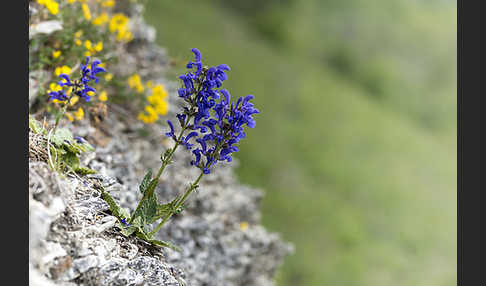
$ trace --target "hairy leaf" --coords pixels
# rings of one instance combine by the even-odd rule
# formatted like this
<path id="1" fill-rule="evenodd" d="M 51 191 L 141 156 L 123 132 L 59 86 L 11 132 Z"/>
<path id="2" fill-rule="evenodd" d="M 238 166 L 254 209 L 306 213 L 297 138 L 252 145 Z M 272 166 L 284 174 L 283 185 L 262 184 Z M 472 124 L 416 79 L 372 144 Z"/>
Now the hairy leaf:
<path id="1" fill-rule="evenodd" d="M 172 201 L 168 203 L 164 204 L 158 204 L 157 206 L 157 210 L 152 222 L 150 223 L 152 223 L 161 218 L 163 218 L 170 214 L 170 213 L 174 213 L 176 212 L 175 208 L 177 204 L 181 197 L 179 196 Z"/>
<path id="2" fill-rule="evenodd" d="M 62 155 L 62 160 L 63 162 L 74 170 L 75 170 L 78 168 L 79 168 L 80 161 L 76 153 L 74 153 L 69 151 Z"/>
<path id="3" fill-rule="evenodd" d="M 149 170 L 143 179 L 139 187 L 141 193 L 144 194 L 149 186 L 152 178 L 152 170 Z"/>
<path id="4" fill-rule="evenodd" d="M 55 134 L 52 134 L 50 139 L 53 143 L 59 147 L 60 147 L 64 144 L 64 140 L 71 141 L 73 140 L 73 137 L 71 133 L 68 129 L 64 128 L 60 128 L 56 130 Z"/>
<path id="5" fill-rule="evenodd" d="M 172 243 L 167 241 L 163 241 L 154 239 L 150 239 L 149 242 L 151 242 L 153 244 L 158 245 L 163 247 L 167 247 L 176 251 L 180 252 L 181 250 L 181 248 L 176 245 Z"/>
<path id="6" fill-rule="evenodd" d="M 45 130 L 39 122 L 33 117 L 29 114 L 29 127 L 34 133 L 39 134 L 47 134 L 46 130 Z"/>
<path id="7" fill-rule="evenodd" d="M 120 216 L 120 218 L 130 219 L 130 214 L 128 210 L 124 208 L 120 207 L 119 206 L 118 212 Z M 138 220 L 134 220 L 134 225 L 137 221 Z"/>
<path id="8" fill-rule="evenodd" d="M 144 196 L 145 198 L 140 202 L 140 206 L 133 215 L 134 219 L 140 217 L 142 225 L 144 225 L 152 223 L 157 213 L 157 204 L 158 206 L 157 199 L 157 198 L 154 192 L 150 195 L 146 193 Z"/>
<path id="9" fill-rule="evenodd" d="M 122 223 L 118 221 L 115 225 L 115 226 L 119 228 L 121 233 L 125 236 L 127 237 L 129 236 L 137 230 L 137 227 L 133 226 L 127 226 Z"/>
<path id="10" fill-rule="evenodd" d="M 116 203 L 112 196 L 106 191 L 102 188 L 101 187 L 102 194 L 102 198 L 109 204 L 110 208 L 110 210 L 114 216 L 121 219 L 126 217 L 121 217 L 122 212 L 123 212 L 119 206 Z"/>
<path id="11" fill-rule="evenodd" d="M 70 142 L 65 141 L 64 140 L 63 145 L 64 148 L 69 150 L 78 154 L 80 154 L 84 152 L 90 152 L 94 151 L 94 149 L 90 144 L 86 143 L 79 143 L 72 141 L 74 142 L 68 141 Z"/>
<path id="12" fill-rule="evenodd" d="M 138 231 L 136 232 L 136 236 L 148 242 L 158 246 L 167 247 L 172 249 L 176 251 L 181 251 L 181 249 L 176 245 L 170 242 L 162 241 L 154 239 L 149 238 L 145 233 Z"/>
<path id="13" fill-rule="evenodd" d="M 89 168 L 87 167 L 79 167 L 75 169 L 75 172 L 81 175 L 93 174 L 97 173 L 97 171 Z"/>
<path id="14" fill-rule="evenodd" d="M 143 196 L 147 195 L 152 196 L 150 195 L 154 194 L 154 191 L 158 183 L 158 182 L 157 178 L 153 178 L 155 179 L 152 179 L 150 183 L 145 192 L 145 195 Z"/>

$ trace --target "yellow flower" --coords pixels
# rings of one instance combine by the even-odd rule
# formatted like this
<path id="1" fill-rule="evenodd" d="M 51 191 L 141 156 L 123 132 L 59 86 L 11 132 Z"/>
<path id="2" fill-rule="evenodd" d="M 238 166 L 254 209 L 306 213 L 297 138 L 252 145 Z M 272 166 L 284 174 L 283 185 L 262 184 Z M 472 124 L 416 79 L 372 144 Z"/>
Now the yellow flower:
<path id="1" fill-rule="evenodd" d="M 159 96 L 163 98 L 167 97 L 168 93 L 167 92 L 162 84 L 157 84 L 159 85 L 155 85 L 152 89 L 152 94 Z"/>
<path id="2" fill-rule="evenodd" d="M 65 115 L 68 119 L 71 123 L 74 119 L 72 115 L 68 112 L 66 112 Z"/>
<path id="3" fill-rule="evenodd" d="M 58 77 L 59 75 L 64 73 L 65 74 L 69 75 L 71 72 L 71 68 L 68 66 L 65 65 L 61 67 L 56 67 L 55 72 L 55 73 Z"/>
<path id="4" fill-rule="evenodd" d="M 157 96 L 151 95 L 152 96 L 148 96 L 147 99 L 151 104 L 155 106 L 159 105 L 162 100 L 162 98 Z"/>
<path id="5" fill-rule="evenodd" d="M 103 43 L 100 41 L 94 46 L 94 50 L 98 52 L 102 51 L 103 47 Z"/>
<path id="6" fill-rule="evenodd" d="M 90 40 L 85 40 L 85 41 L 84 45 L 87 50 L 91 50 L 92 48 L 92 44 Z"/>
<path id="7" fill-rule="evenodd" d="M 108 13 L 104 12 L 102 13 L 92 21 L 93 25 L 103 25 L 109 21 Z"/>
<path id="8" fill-rule="evenodd" d="M 109 24 L 109 28 L 110 32 L 114 33 L 117 32 L 117 37 L 116 37 L 118 41 L 127 41 L 127 42 L 133 39 L 133 35 L 130 31 L 128 26 L 129 18 L 123 14 L 122 13 L 118 13 L 112 16 Z"/>
<path id="9" fill-rule="evenodd" d="M 91 56 L 91 52 L 89 51 L 85 51 L 84 55 L 87 57 L 87 56 Z"/>
<path id="10" fill-rule="evenodd" d="M 158 118 L 157 112 L 156 111 L 152 106 L 148 105 L 145 107 L 145 111 L 146 111 L 148 115 L 146 115 L 142 112 L 139 113 L 137 118 L 145 123 L 154 123 Z"/>
<path id="11" fill-rule="evenodd" d="M 115 5 L 115 1 L 113 0 L 105 0 L 102 4 L 103 7 L 113 7 Z"/>
<path id="12" fill-rule="evenodd" d="M 127 26 L 123 26 L 118 29 L 118 33 L 116 39 L 119 41 L 124 41 L 128 42 L 132 40 L 133 38 L 133 36 L 131 32 L 129 31 Z"/>
<path id="13" fill-rule="evenodd" d="M 78 121 L 83 119 L 84 117 L 84 111 L 80 106 L 77 111 L 74 114 L 75 117 Z"/>
<path id="14" fill-rule="evenodd" d="M 74 36 L 75 38 L 79 38 L 83 35 L 83 31 L 82 30 L 78 30 L 80 31 L 75 32 Z"/>
<path id="15" fill-rule="evenodd" d="M 59 10 L 59 5 L 56 1 L 52 0 L 37 0 L 37 2 L 41 5 L 45 6 L 51 14 L 56 15 L 58 14 Z"/>
<path id="16" fill-rule="evenodd" d="M 59 4 L 57 2 L 53 1 L 49 1 L 48 5 L 47 3 L 47 8 L 51 14 L 56 15 L 58 14 L 59 10 Z"/>
<path id="17" fill-rule="evenodd" d="M 98 97 L 99 100 L 105 102 L 103 101 L 107 101 L 108 97 L 107 98 L 107 93 L 106 91 L 102 91 Z"/>
<path id="18" fill-rule="evenodd" d="M 143 112 L 139 112 L 139 113 L 137 117 L 139 120 L 144 122 L 145 123 L 149 123 L 148 120 L 148 116 L 146 116 Z"/>
<path id="19" fill-rule="evenodd" d="M 105 80 L 108 81 L 109 81 L 113 78 L 113 74 L 109 73 L 108 72 L 105 76 Z"/>
<path id="20" fill-rule="evenodd" d="M 66 95 L 68 95 L 68 97 L 71 93 L 73 89 L 73 87 L 69 87 L 67 91 L 66 90 Z M 72 98 L 78 97 L 76 96 Z"/>
<path id="21" fill-rule="evenodd" d="M 142 84 L 138 84 L 137 86 L 136 84 L 136 88 L 137 92 L 142 93 L 144 90 L 144 86 Z"/>
<path id="22" fill-rule="evenodd" d="M 128 24 L 129 18 L 123 14 L 121 13 L 117 13 L 112 16 L 112 17 L 109 24 L 109 28 L 110 32 L 114 32 L 118 30 L 119 28 L 124 26 Z"/>
<path id="23" fill-rule="evenodd" d="M 152 106 L 148 105 L 146 107 L 145 105 L 145 110 L 149 115 L 150 116 L 157 116 L 157 114 L 155 110 Z"/>
<path id="24" fill-rule="evenodd" d="M 57 50 L 52 52 L 52 56 L 55 60 L 57 58 L 61 55 L 61 51 Z"/>
<path id="25" fill-rule="evenodd" d="M 91 21 L 91 15 L 89 7 L 86 3 L 83 3 L 82 5 L 83 15 L 84 13 L 84 18 L 89 21 L 90 19 Z"/>
<path id="26" fill-rule="evenodd" d="M 77 1 L 75 0 L 67 0 L 68 2 L 68 3 L 72 4 Z"/>
<path id="27" fill-rule="evenodd" d="M 168 105 L 166 101 L 161 100 L 155 107 L 156 112 L 161 115 L 166 115 L 168 111 Z"/>
<path id="28" fill-rule="evenodd" d="M 134 74 L 128 78 L 128 84 L 130 88 L 134 88 L 138 91 L 137 92 L 141 93 L 144 91 L 144 87 L 141 82 L 140 76 L 138 74 Z"/>
<path id="29" fill-rule="evenodd" d="M 58 91 L 62 90 L 62 87 L 56 83 L 52 83 L 49 85 L 49 89 L 50 88 L 48 92 L 54 91 Z"/>
<path id="30" fill-rule="evenodd" d="M 137 74 L 133 74 L 135 75 L 130 76 L 127 81 L 128 81 L 128 84 L 130 88 L 134 88 L 136 84 L 136 83 L 140 82 L 140 76 Z"/>
<path id="31" fill-rule="evenodd" d="M 246 221 L 244 221 L 240 223 L 240 228 L 242 231 L 246 231 L 247 230 L 249 225 L 248 224 Z"/>
<path id="32" fill-rule="evenodd" d="M 153 81 L 150 80 L 146 82 L 146 87 L 148 88 L 152 88 L 153 86 Z"/>
<path id="33" fill-rule="evenodd" d="M 75 43 L 77 46 L 81 46 L 82 44 L 81 40 L 77 39 L 76 38 Z"/>
<path id="34" fill-rule="evenodd" d="M 51 14 L 56 15 L 58 14 L 59 10 L 59 5 L 56 1 L 52 0 L 37 0 L 37 3 L 46 7 Z"/>
<path id="35" fill-rule="evenodd" d="M 152 86 L 151 91 L 151 95 L 147 97 L 147 100 L 159 115 L 166 115 L 168 110 L 168 103 L 163 99 L 167 97 L 167 92 L 162 84 L 158 84 L 154 86 L 152 82 L 147 86 L 151 85 Z"/>
<path id="36" fill-rule="evenodd" d="M 95 93 L 93 91 L 89 91 L 85 93 L 89 96 L 93 96 Z"/>
<path id="37" fill-rule="evenodd" d="M 70 101 L 69 107 L 70 106 L 72 106 L 76 104 L 79 100 L 79 96 L 73 96 Z"/>

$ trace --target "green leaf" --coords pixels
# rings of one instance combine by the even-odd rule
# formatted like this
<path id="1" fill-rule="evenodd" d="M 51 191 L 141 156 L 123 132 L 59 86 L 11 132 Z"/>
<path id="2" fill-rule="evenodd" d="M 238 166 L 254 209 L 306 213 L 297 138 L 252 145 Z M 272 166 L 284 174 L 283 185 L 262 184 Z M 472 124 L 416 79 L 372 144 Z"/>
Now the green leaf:
<path id="1" fill-rule="evenodd" d="M 109 204 L 110 208 L 110 210 L 114 216 L 120 219 L 125 218 L 127 217 L 122 217 L 121 215 L 126 213 L 116 204 L 116 203 L 112 196 L 106 191 L 102 188 L 101 189 L 102 193 L 101 194 L 103 199 Z"/>
<path id="2" fill-rule="evenodd" d="M 148 241 L 152 243 L 153 244 L 158 245 L 163 247 L 167 247 L 176 251 L 180 252 L 181 250 L 181 248 L 176 245 L 172 243 L 167 241 L 164 241 L 152 239 Z"/>
<path id="3" fill-rule="evenodd" d="M 143 192 L 143 197 L 137 209 L 134 213 L 132 217 L 135 218 L 140 216 L 142 220 L 142 225 L 150 224 L 154 219 L 155 214 L 156 216 L 157 210 L 157 199 L 156 195 L 154 191 L 157 185 L 158 181 L 156 177 L 150 181 L 150 183 Z M 144 180 L 145 182 L 145 177 Z"/>
<path id="4" fill-rule="evenodd" d="M 155 179 L 152 179 L 150 183 L 145 192 L 146 194 L 150 195 L 154 194 L 154 191 L 158 183 L 158 182 L 157 178 L 153 178 Z"/>
<path id="5" fill-rule="evenodd" d="M 170 242 L 153 239 L 149 238 L 145 233 L 138 231 L 136 232 L 136 236 L 152 244 L 164 247 L 167 247 L 172 249 L 176 251 L 181 251 L 181 249 L 176 245 Z"/>
<path id="6" fill-rule="evenodd" d="M 97 173 L 97 171 L 89 168 L 87 167 L 79 167 L 75 169 L 75 172 L 81 175 L 93 174 Z"/>
<path id="7" fill-rule="evenodd" d="M 161 159 L 164 163 L 169 157 L 170 153 L 171 153 L 172 149 L 167 149 L 161 157 Z M 167 163 L 169 163 L 168 161 Z"/>
<path id="8" fill-rule="evenodd" d="M 123 235 L 127 237 L 129 236 L 137 230 L 137 227 L 133 226 L 128 226 L 128 227 L 119 221 L 115 224 L 116 227 L 120 229 L 120 231 Z"/>
<path id="9" fill-rule="evenodd" d="M 80 161 L 76 153 L 74 153 L 69 151 L 62 155 L 62 160 L 65 164 L 69 166 L 74 170 L 78 169 L 80 164 Z"/>
<path id="10" fill-rule="evenodd" d="M 118 210 L 118 212 L 121 218 L 124 218 L 128 220 L 130 219 L 130 214 L 128 210 L 124 208 L 119 207 Z M 134 224 L 138 223 L 137 222 L 137 220 L 134 220 Z"/>
<path id="11" fill-rule="evenodd" d="M 50 139 L 53 143 L 60 147 L 64 144 L 64 140 L 72 141 L 73 139 L 73 137 L 71 133 L 68 129 L 64 128 L 60 128 L 56 130 L 55 134 L 52 135 Z"/>
<path id="12" fill-rule="evenodd" d="M 181 197 L 179 196 L 172 201 L 168 203 L 164 204 L 158 204 L 157 206 L 157 210 L 155 216 L 151 219 L 153 219 L 151 223 L 152 223 L 161 218 L 163 218 L 170 214 L 171 213 L 176 213 L 177 211 L 175 208 L 177 204 Z"/>
<path id="13" fill-rule="evenodd" d="M 146 191 L 150 184 L 150 182 L 152 178 L 152 170 L 149 170 L 143 179 L 139 187 L 141 193 L 144 194 L 145 194 Z"/>
<path id="14" fill-rule="evenodd" d="M 142 225 L 144 225 L 152 223 L 157 213 L 157 204 L 158 206 L 157 199 L 155 193 L 152 193 L 152 195 L 148 195 L 140 204 L 140 208 L 133 215 L 134 218 L 140 217 L 141 219 Z"/>
<path id="15" fill-rule="evenodd" d="M 136 230 L 136 228 L 132 226 L 123 228 L 123 226 L 124 225 L 120 223 L 122 226 L 120 229 L 120 231 L 123 235 L 127 237 L 134 233 Z"/>
<path id="16" fill-rule="evenodd" d="M 42 126 L 34 117 L 29 114 L 29 127 L 34 133 L 39 134 L 47 134 L 46 130 L 42 127 Z"/>
<path id="17" fill-rule="evenodd" d="M 74 146 L 83 152 L 91 152 L 95 150 L 95 148 L 87 142 L 85 140 L 83 143 L 79 143 L 75 141 L 70 144 L 73 146 Z"/>

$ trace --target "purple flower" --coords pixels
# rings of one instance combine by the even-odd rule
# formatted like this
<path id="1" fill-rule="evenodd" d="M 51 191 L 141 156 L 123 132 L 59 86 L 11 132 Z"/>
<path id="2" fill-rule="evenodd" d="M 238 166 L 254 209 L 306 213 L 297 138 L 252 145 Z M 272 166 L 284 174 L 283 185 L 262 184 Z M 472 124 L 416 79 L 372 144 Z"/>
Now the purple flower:
<path id="1" fill-rule="evenodd" d="M 72 82 L 71 78 L 66 74 L 61 74 L 58 76 L 62 79 L 57 83 L 62 87 L 73 87 L 73 93 L 78 96 L 85 99 L 86 102 L 90 101 L 91 96 L 87 93 L 91 92 L 95 93 L 96 91 L 94 88 L 89 86 L 90 82 L 94 80 L 98 84 L 99 78 L 95 75 L 101 72 L 107 72 L 104 68 L 97 66 L 101 64 L 100 60 L 94 60 L 89 67 L 90 57 L 88 56 L 85 64 L 81 64 L 81 78 Z M 62 90 L 58 92 L 50 92 L 49 95 L 51 100 L 56 99 L 63 101 L 68 99 L 67 95 Z"/>
<path id="2" fill-rule="evenodd" d="M 130 225 L 126 220 L 126 218 L 124 218 L 120 221 L 126 226 L 129 227 Z"/>
<path id="3" fill-rule="evenodd" d="M 229 66 L 223 64 L 213 67 L 203 67 L 200 51 L 194 48 L 192 51 L 195 57 L 193 61 L 189 62 L 186 67 L 191 71 L 179 76 L 182 82 L 182 86 L 178 91 L 179 96 L 184 99 L 188 106 L 184 107 L 183 112 L 176 115 L 182 128 L 192 130 L 186 137 L 182 137 L 179 143 L 185 146 L 187 150 L 191 150 L 195 145 L 189 143 L 190 138 L 198 143 L 192 153 L 194 157 L 190 164 L 201 169 L 204 174 L 209 174 L 212 167 L 219 161 L 232 162 L 231 154 L 238 151 L 237 144 L 245 137 L 244 126 L 255 128 L 255 122 L 252 115 L 259 112 L 250 101 L 254 98 L 252 94 L 238 98 L 236 104 L 231 102 L 230 93 L 225 89 L 221 89 L 224 81 L 228 79 L 226 72 L 230 70 Z M 172 123 L 168 121 L 171 131 L 165 134 L 177 141 Z"/>
<path id="4" fill-rule="evenodd" d="M 170 132 L 165 133 L 166 136 L 171 138 L 175 139 L 174 127 L 171 121 L 169 120 L 167 120 L 167 122 L 171 130 Z"/>
<path id="5" fill-rule="evenodd" d="M 76 141 L 78 143 L 83 143 L 84 141 L 84 139 L 82 137 L 76 136 L 74 137 L 73 137 Z"/>
<path id="6" fill-rule="evenodd" d="M 194 131 L 192 132 L 190 132 L 185 139 L 180 139 L 183 141 L 183 145 L 185 146 L 187 150 L 190 150 L 192 148 L 193 144 L 191 144 L 187 141 L 193 137 L 198 135 L 198 133 Z"/>
<path id="7" fill-rule="evenodd" d="M 62 86 L 60 87 L 67 86 L 73 86 L 73 84 L 70 79 L 68 75 L 63 73 L 58 76 L 66 81 L 64 81 L 62 80 L 58 82 L 58 85 Z"/>
<path id="8" fill-rule="evenodd" d="M 52 100 L 56 99 L 60 101 L 64 101 L 68 99 L 68 98 L 64 91 L 62 90 L 58 91 L 51 91 L 48 95 L 50 96 L 50 100 Z"/>

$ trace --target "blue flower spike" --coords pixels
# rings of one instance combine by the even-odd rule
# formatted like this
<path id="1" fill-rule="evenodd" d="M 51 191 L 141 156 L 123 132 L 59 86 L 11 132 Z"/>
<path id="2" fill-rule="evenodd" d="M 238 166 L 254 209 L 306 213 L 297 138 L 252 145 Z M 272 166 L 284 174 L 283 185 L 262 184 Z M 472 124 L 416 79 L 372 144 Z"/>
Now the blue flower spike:
<path id="1" fill-rule="evenodd" d="M 73 81 L 68 75 L 63 73 L 58 76 L 62 79 L 57 84 L 63 88 L 66 87 L 73 87 L 73 94 L 74 94 L 82 98 L 87 102 L 89 102 L 92 96 L 97 90 L 92 87 L 88 85 L 93 81 L 98 84 L 99 79 L 96 75 L 101 72 L 107 72 L 103 67 L 99 67 L 102 61 L 94 60 L 89 67 L 90 57 L 88 56 L 85 64 L 81 64 L 81 77 L 78 79 Z M 65 101 L 69 99 L 69 98 L 63 90 L 58 91 L 51 91 L 49 94 L 51 100 L 56 99 L 60 101 Z"/>
<path id="2" fill-rule="evenodd" d="M 165 134 L 178 143 L 185 146 L 187 150 L 191 150 L 194 145 L 190 141 L 198 142 L 200 146 L 191 151 L 195 158 L 190 163 L 201 169 L 204 174 L 209 174 L 211 168 L 219 161 L 232 162 L 231 154 L 238 151 L 236 144 L 245 136 L 244 127 L 254 128 L 256 124 L 253 115 L 259 112 L 250 101 L 254 98 L 253 94 L 238 98 L 236 104 L 230 102 L 231 97 L 229 91 L 222 88 L 223 82 L 228 79 L 226 72 L 231 70 L 228 65 L 223 64 L 213 67 L 203 67 L 201 52 L 193 47 L 194 60 L 189 62 L 186 66 L 189 71 L 179 76 L 182 82 L 182 86 L 178 91 L 179 96 L 188 103 L 189 107 L 185 107 L 182 113 L 177 114 L 181 128 L 192 130 L 184 139 L 182 135 L 180 142 L 176 137 L 173 124 L 168 120 L 170 131 Z M 187 124 L 186 118 L 192 119 L 191 124 Z M 201 157 L 205 158 L 204 163 Z"/>

